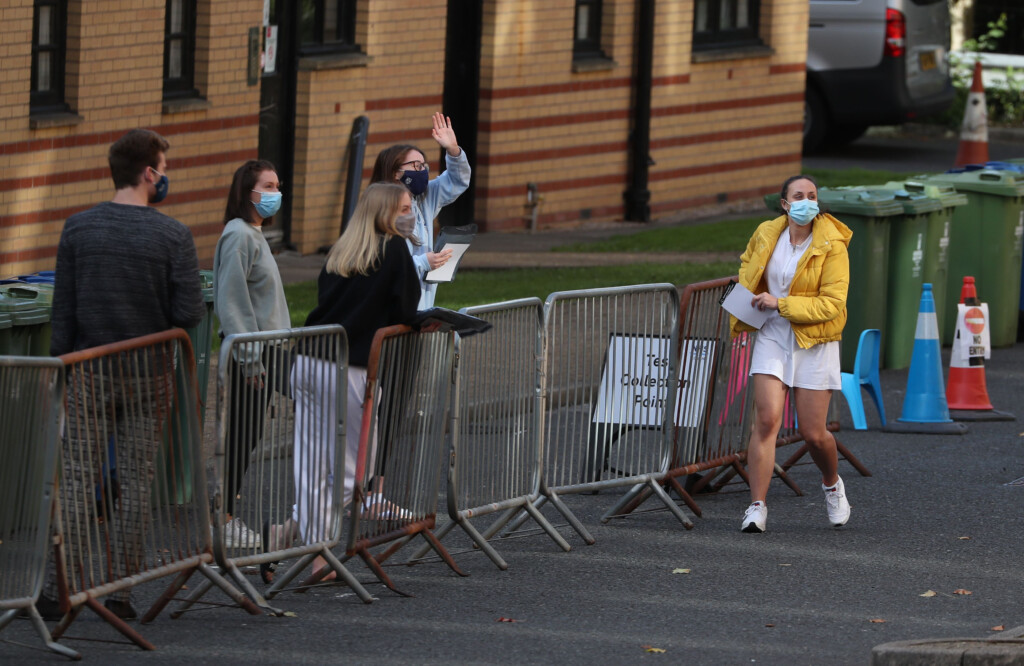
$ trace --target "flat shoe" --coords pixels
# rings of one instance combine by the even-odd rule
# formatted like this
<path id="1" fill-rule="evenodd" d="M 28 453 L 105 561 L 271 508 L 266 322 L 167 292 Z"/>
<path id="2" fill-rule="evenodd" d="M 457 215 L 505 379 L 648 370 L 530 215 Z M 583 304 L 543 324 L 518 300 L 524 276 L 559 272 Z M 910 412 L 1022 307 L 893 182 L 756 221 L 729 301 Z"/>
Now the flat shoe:
<path id="1" fill-rule="evenodd" d="M 273 583 L 274 575 L 278 562 L 272 561 L 270 562 L 261 562 L 259 566 L 260 576 L 263 583 L 269 585 Z M 264 552 L 269 552 L 270 542 L 269 536 L 270 530 L 270 524 L 268 519 L 263 524 L 261 530 L 262 541 Z"/>

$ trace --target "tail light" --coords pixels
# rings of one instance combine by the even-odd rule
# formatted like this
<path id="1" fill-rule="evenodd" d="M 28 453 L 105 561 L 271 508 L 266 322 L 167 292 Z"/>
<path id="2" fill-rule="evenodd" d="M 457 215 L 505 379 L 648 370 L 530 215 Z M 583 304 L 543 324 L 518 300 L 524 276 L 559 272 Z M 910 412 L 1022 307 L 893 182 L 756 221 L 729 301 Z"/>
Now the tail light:
<path id="1" fill-rule="evenodd" d="M 884 50 L 884 56 L 897 57 L 903 56 L 905 52 L 906 36 L 906 25 L 904 16 L 900 11 L 888 7 L 886 17 L 886 34 Z"/>

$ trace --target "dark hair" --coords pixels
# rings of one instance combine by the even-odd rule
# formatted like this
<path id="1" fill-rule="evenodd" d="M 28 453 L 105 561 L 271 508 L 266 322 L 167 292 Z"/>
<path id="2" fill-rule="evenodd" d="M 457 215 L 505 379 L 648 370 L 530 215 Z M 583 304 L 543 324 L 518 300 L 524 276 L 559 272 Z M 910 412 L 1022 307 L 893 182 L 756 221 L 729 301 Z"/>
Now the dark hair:
<path id="1" fill-rule="evenodd" d="M 810 181 L 815 187 L 817 190 L 818 184 L 812 176 L 800 174 L 792 176 L 786 179 L 783 184 L 780 193 L 780 200 L 779 207 L 781 211 L 781 200 L 787 200 L 788 188 L 795 181 L 803 179 Z"/>
<path id="2" fill-rule="evenodd" d="M 235 218 L 240 218 L 251 223 L 255 214 L 255 209 L 250 198 L 250 193 L 257 184 L 260 174 L 266 171 L 276 171 L 275 165 L 266 160 L 249 160 L 236 170 L 233 177 L 228 196 L 224 217 L 224 224 Z M 273 217 L 263 219 L 263 226 L 270 226 L 273 222 Z"/>
<path id="3" fill-rule="evenodd" d="M 397 144 L 383 150 L 377 156 L 370 179 L 370 183 L 379 182 L 395 182 L 395 172 L 399 171 L 404 157 L 410 150 L 414 150 L 418 152 L 426 158 L 426 154 L 416 146 L 405 144 Z"/>
<path id="4" fill-rule="evenodd" d="M 159 165 L 160 153 L 166 153 L 170 144 L 160 135 L 148 129 L 133 129 L 121 137 L 110 146 L 108 153 L 108 161 L 115 188 L 119 190 L 124 188 L 138 185 L 144 171 L 147 167 L 155 168 Z"/>

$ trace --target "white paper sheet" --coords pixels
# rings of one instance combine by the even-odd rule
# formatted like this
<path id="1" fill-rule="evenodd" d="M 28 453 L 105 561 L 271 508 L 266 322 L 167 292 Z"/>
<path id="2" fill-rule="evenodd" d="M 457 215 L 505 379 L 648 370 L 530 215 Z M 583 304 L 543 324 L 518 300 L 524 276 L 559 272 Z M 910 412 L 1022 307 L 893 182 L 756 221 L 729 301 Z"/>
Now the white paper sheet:
<path id="1" fill-rule="evenodd" d="M 444 265 L 427 273 L 425 277 L 425 282 L 448 282 L 452 281 L 459 263 L 463 255 L 470 246 L 469 244 L 460 244 L 448 243 L 441 249 L 442 253 L 445 249 L 452 249 L 452 255 Z"/>
<path id="2" fill-rule="evenodd" d="M 759 310 L 751 306 L 751 302 L 755 295 L 737 282 L 722 304 L 723 308 L 738 319 L 757 329 L 761 328 L 768 317 L 770 312 Z"/>

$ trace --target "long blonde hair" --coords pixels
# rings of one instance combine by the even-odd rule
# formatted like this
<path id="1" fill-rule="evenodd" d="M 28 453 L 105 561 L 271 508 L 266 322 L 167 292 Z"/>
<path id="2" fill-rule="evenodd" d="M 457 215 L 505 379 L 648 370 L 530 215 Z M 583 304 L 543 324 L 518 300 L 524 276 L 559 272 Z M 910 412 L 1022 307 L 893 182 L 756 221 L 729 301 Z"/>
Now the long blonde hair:
<path id="1" fill-rule="evenodd" d="M 326 262 L 326 271 L 346 278 L 356 274 L 367 275 L 378 268 L 383 255 L 386 242 L 392 236 L 405 237 L 396 229 L 395 221 L 400 213 L 402 196 L 409 193 L 405 186 L 397 183 L 374 183 L 369 185 L 359 200 L 351 218 L 342 234 L 329 251 Z M 385 244 L 380 243 L 380 235 L 384 236 Z"/>

